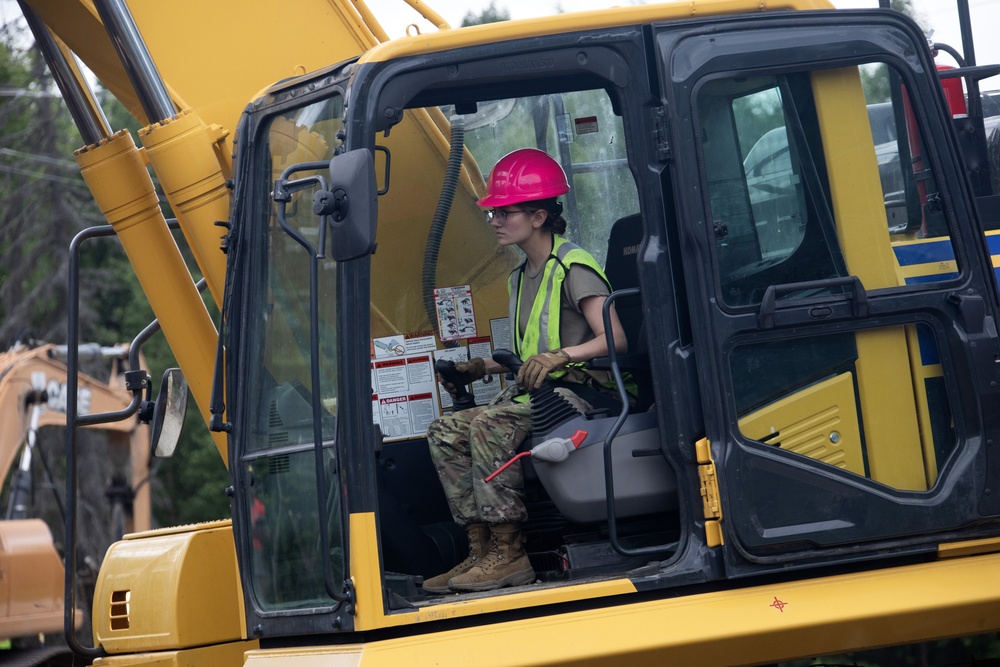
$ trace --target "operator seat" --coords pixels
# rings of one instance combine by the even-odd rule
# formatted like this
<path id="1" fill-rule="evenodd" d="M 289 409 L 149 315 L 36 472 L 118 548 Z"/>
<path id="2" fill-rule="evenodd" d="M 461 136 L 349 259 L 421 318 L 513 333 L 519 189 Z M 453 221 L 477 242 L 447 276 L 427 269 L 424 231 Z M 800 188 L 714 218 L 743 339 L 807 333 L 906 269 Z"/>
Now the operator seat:
<path id="1" fill-rule="evenodd" d="M 615 308 L 628 342 L 628 353 L 617 356 L 621 370 L 630 374 L 638 389 L 636 412 L 648 410 L 653 401 L 652 380 L 649 372 L 648 349 L 642 309 L 641 295 L 636 294 L 615 299 Z M 605 273 L 614 291 L 639 287 L 637 259 L 643 237 L 642 220 L 638 213 L 618 219 L 613 225 L 609 237 Z M 601 358 L 591 361 L 592 368 L 610 369 L 610 359 Z"/>
<path id="2" fill-rule="evenodd" d="M 618 219 L 614 224 L 609 235 L 605 273 L 613 289 L 618 290 L 639 287 L 637 261 L 643 233 L 640 214 L 635 214 Z M 645 345 L 640 295 L 619 298 L 615 303 L 616 310 L 628 340 L 629 353 L 645 351 Z"/>
<path id="3" fill-rule="evenodd" d="M 614 479 L 616 519 L 677 510 L 676 476 L 660 452 L 660 439 L 656 411 L 649 409 L 653 401 L 640 294 L 616 299 L 615 306 L 629 342 L 629 353 L 618 356 L 620 368 L 631 374 L 639 389 L 639 400 L 615 437 L 611 448 Z M 589 432 L 585 441 L 561 463 L 549 463 L 531 458 L 532 466 L 547 493 L 561 513 L 569 520 L 578 523 L 606 521 L 608 517 L 605 489 L 604 444 L 620 413 L 578 415 L 544 432 L 532 432 L 530 447 L 552 437 L 569 438 L 577 429 Z M 630 215 L 616 221 L 610 234 L 605 272 L 614 290 L 638 287 L 637 258 L 643 235 L 641 215 Z M 592 359 L 587 366 L 601 370 L 611 369 L 610 358 Z"/>

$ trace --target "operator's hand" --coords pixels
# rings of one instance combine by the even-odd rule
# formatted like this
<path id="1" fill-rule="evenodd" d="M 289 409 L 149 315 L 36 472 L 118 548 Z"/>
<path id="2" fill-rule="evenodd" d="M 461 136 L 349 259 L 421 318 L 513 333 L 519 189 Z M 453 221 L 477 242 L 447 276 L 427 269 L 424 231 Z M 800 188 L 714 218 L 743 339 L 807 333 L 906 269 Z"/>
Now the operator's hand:
<path id="1" fill-rule="evenodd" d="M 481 358 L 474 358 L 468 361 L 464 361 L 455 363 L 455 370 L 460 376 L 462 384 L 467 385 L 485 377 L 486 373 L 485 361 Z M 456 386 L 442 378 L 441 381 L 442 386 L 454 397 L 456 392 Z"/>
<path id="2" fill-rule="evenodd" d="M 570 355 L 560 348 L 556 350 L 533 355 L 526 360 L 520 369 L 517 376 L 517 384 L 527 391 L 532 391 L 539 388 L 549 374 L 562 368 L 571 362 Z"/>

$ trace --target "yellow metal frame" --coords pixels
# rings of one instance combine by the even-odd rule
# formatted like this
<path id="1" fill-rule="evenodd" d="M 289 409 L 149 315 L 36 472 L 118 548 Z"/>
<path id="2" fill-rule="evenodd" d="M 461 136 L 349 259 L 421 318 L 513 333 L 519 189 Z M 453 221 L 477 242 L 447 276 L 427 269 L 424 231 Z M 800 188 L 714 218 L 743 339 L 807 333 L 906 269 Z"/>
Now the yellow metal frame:
<path id="1" fill-rule="evenodd" d="M 259 648 L 259 642 L 254 640 L 180 650 L 162 651 L 131 655 L 109 656 L 94 660 L 93 665 L 103 667 L 133 667 L 141 665 L 145 667 L 218 667 L 222 665 L 243 665 L 244 653 Z"/>
<path id="2" fill-rule="evenodd" d="M 1000 631 L 1000 555 L 994 554 L 865 572 L 629 604 L 617 604 L 597 609 L 441 631 L 351 645 L 247 652 L 247 667 L 332 666 L 347 665 L 369 667 L 411 664 L 421 655 L 438 666 L 467 665 L 473 658 L 477 667 L 547 666 L 590 664 L 667 665 L 726 665 L 771 662 L 964 635 L 974 628 L 981 633 Z"/>
<path id="3" fill-rule="evenodd" d="M 829 176 L 833 210 L 841 248 L 851 274 L 857 276 L 867 290 L 899 286 L 895 257 L 891 249 L 877 164 L 860 76 L 856 67 L 812 72 L 812 84 Z M 857 332 L 855 336 L 858 354 L 857 371 L 860 403 L 866 436 L 869 471 L 872 479 L 897 489 L 926 490 L 927 484 L 922 450 L 911 445 L 920 439 L 916 404 L 912 388 L 913 381 L 905 331 L 900 327 Z"/>
<path id="4" fill-rule="evenodd" d="M 747 437 L 756 440 L 766 441 L 771 434 L 779 433 L 780 447 L 841 468 L 864 477 L 865 471 L 860 429 L 856 415 L 855 395 L 852 375 L 846 372 L 806 388 L 746 416 L 739 420 L 740 431 Z"/>
<path id="5" fill-rule="evenodd" d="M 212 645 L 223 645 L 245 640 L 247 636 L 243 599 L 230 520 L 189 527 L 156 530 L 127 536 L 109 549 L 106 561 L 118 563 L 118 568 L 102 567 L 94 595 L 93 633 L 95 643 L 110 653 L 123 653 L 169 651 Z"/>
<path id="6" fill-rule="evenodd" d="M 350 515 L 350 570 L 356 594 L 355 629 L 359 631 L 394 627 L 447 619 L 465 618 L 482 614 L 617 595 L 636 592 L 634 586 L 628 579 L 618 579 L 581 585 L 528 589 L 521 588 L 506 595 L 498 595 L 471 600 L 465 599 L 429 605 L 413 611 L 402 611 L 386 614 L 381 583 L 382 575 L 377 549 L 377 536 L 374 513 L 359 513 Z"/>
<path id="7" fill-rule="evenodd" d="M 165 221 L 150 177 L 146 169 L 146 156 L 135 145 L 129 132 L 124 130 L 99 144 L 76 151 L 76 158 L 82 174 L 98 205 L 118 236 L 147 298 L 178 361 L 204 418 L 208 424 L 215 350 L 218 334 Z M 226 439 L 217 433 L 212 435 L 223 462 L 229 460 Z"/>

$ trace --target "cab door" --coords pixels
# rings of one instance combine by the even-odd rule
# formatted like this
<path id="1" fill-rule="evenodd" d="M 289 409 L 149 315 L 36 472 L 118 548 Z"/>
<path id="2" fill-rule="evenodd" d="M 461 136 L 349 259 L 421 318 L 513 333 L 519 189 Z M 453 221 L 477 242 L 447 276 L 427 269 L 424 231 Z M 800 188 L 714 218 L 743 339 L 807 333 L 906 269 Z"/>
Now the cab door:
<path id="1" fill-rule="evenodd" d="M 939 543 L 998 533 L 998 397 L 997 292 L 990 260 L 956 156 L 957 148 L 922 37 L 910 22 L 890 13 L 835 12 L 772 15 L 747 20 L 654 27 L 664 101 L 670 112 L 674 177 L 680 185 L 680 221 L 707 431 L 719 477 L 728 576 L 801 564 L 882 557 L 936 549 Z"/>

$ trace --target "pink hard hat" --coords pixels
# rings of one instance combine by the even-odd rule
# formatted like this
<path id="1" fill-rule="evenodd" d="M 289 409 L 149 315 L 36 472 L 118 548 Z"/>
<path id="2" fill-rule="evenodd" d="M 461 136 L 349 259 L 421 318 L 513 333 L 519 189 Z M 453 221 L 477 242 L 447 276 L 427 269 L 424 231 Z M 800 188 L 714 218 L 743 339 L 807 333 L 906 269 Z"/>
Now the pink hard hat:
<path id="1" fill-rule="evenodd" d="M 570 189 L 565 173 L 558 163 L 544 151 L 532 148 L 525 148 L 516 150 L 502 157 L 493 168 L 488 179 L 486 195 L 478 201 L 478 205 L 484 208 L 489 208 L 514 205 L 519 203 L 556 197 L 567 193 Z"/>

